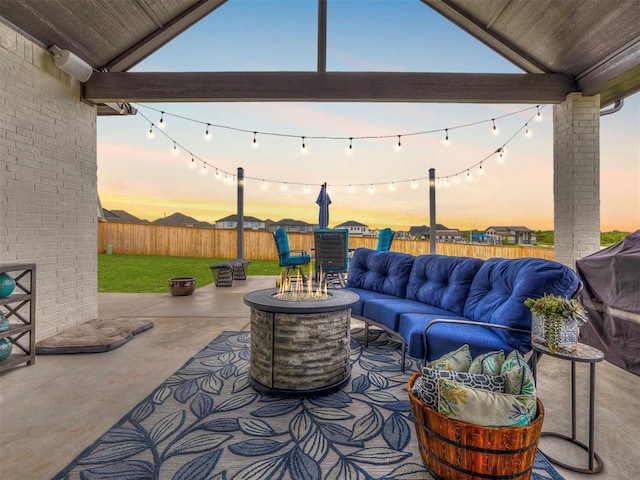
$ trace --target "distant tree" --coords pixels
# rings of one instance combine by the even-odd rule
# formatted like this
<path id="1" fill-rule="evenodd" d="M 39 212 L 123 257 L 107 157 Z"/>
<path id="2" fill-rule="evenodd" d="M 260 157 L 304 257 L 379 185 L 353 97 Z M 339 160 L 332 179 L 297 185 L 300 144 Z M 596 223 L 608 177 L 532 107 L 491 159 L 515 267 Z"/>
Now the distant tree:
<path id="1" fill-rule="evenodd" d="M 601 232 L 600 241 L 601 246 L 607 246 L 612 245 L 622 240 L 627 236 L 628 236 L 630 232 L 624 232 L 615 230 L 608 232 Z"/>
<path id="2" fill-rule="evenodd" d="M 553 230 L 540 230 L 535 232 L 536 236 L 536 241 L 537 245 L 554 245 L 554 234 Z"/>

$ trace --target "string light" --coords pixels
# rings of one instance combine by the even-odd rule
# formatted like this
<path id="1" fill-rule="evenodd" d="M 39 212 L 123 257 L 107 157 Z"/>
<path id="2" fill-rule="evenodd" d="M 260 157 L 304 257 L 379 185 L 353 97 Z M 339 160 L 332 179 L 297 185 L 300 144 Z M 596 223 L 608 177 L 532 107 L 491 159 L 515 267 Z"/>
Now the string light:
<path id="1" fill-rule="evenodd" d="M 219 171 L 216 167 L 215 172 L 215 177 L 217 181 L 220 181 L 221 180 L 221 176 Z"/>
<path id="2" fill-rule="evenodd" d="M 448 187 L 452 184 L 459 184 L 461 173 L 468 172 L 465 177 L 468 181 L 472 181 L 471 169 L 478 167 L 477 174 L 482 176 L 484 172 L 483 166 L 483 162 L 493 155 L 498 154 L 497 159 L 501 164 L 506 153 L 505 145 L 515 138 L 516 135 L 524 129 L 525 136 L 529 136 L 533 133 L 529 127 L 529 122 L 537 118 L 540 111 L 540 105 L 536 107 L 536 113 L 499 148 L 476 164 L 454 174 L 444 177 L 438 177 L 437 182 L 431 182 L 438 186 L 441 184 L 440 179 L 447 179 L 444 186 Z M 302 148 L 306 149 L 306 138 L 328 138 L 335 139 L 346 138 L 350 141 L 346 152 L 350 154 L 353 149 L 353 140 L 359 138 L 386 138 L 389 136 L 349 137 L 314 137 L 300 136 L 302 143 Z M 410 180 L 403 180 L 399 182 L 383 183 L 389 185 L 389 190 L 394 191 L 397 189 L 397 183 L 406 183 L 411 182 L 411 188 L 417 188 L 419 179 L 414 179 Z M 202 173 L 206 175 L 208 163 L 180 145 L 180 149 L 184 149 L 191 156 L 191 160 L 190 164 L 195 164 L 195 158 L 203 162 Z M 148 135 L 153 138 L 155 132 L 154 127 L 159 128 L 142 113 L 138 110 L 139 115 L 150 124 Z M 179 151 L 177 141 L 172 138 L 163 131 L 157 130 L 173 142 L 172 152 L 177 154 Z M 225 183 L 235 183 L 235 176 L 223 171 Z M 210 132 L 210 128 L 216 126 L 210 123 L 199 122 L 205 125 L 205 135 Z M 445 135 L 444 141 L 448 143 L 449 139 L 448 130 L 455 128 L 462 128 L 459 126 L 444 129 Z M 257 147 L 257 134 L 265 132 L 252 131 L 253 135 L 253 142 Z M 348 188 L 350 192 L 355 192 L 357 185 L 349 183 Z M 394 135 L 398 141 L 396 148 L 401 146 L 401 134 Z M 374 185 L 379 184 L 369 184 L 369 193 L 375 193 Z M 217 181 L 221 178 L 219 169 L 215 167 Z M 263 188 L 267 187 L 267 180 L 262 179 Z M 287 190 L 287 184 L 285 181 L 282 185 L 283 190 Z M 304 189 L 307 194 L 309 191 L 309 186 L 305 184 Z M 162 123 L 164 123 L 163 116 L 166 112 L 161 112 L 161 117 Z M 495 118 L 492 118 L 492 130 L 495 125 Z M 244 177 L 248 179 L 261 180 L 250 177 Z M 268 135 L 279 135 L 272 133 Z M 280 136 L 291 136 L 285 134 Z M 342 187 L 347 187 L 347 185 L 342 185 Z M 474 124 L 481 123 L 476 121 Z"/>
<path id="3" fill-rule="evenodd" d="M 536 106 L 537 112 L 535 118 L 535 119 L 537 122 L 541 122 L 543 119 L 540 109 L 540 106 L 538 105 Z"/>
<path id="4" fill-rule="evenodd" d="M 398 152 L 402 151 L 401 136 L 402 135 L 397 135 L 398 141 L 394 148 L 396 149 L 394 150 Z"/>
<path id="5" fill-rule="evenodd" d="M 195 168 L 196 164 L 195 165 L 195 160 L 192 154 L 191 157 L 191 161 L 189 162 L 189 166 L 191 169 Z"/>
<path id="6" fill-rule="evenodd" d="M 177 155 L 179 154 L 179 150 L 178 150 L 176 142 L 174 140 L 173 147 L 171 152 L 173 155 Z"/>
<path id="7" fill-rule="evenodd" d="M 204 135 L 205 140 L 209 141 L 211 140 L 211 136 L 209 128 L 212 125 L 208 124 L 207 125 Z"/>
<path id="8" fill-rule="evenodd" d="M 287 183 L 285 182 L 284 181 L 281 185 L 281 189 L 282 191 L 286 191 L 287 189 Z"/>
<path id="9" fill-rule="evenodd" d="M 257 148 L 258 148 L 257 136 L 257 132 L 255 131 L 254 130 L 253 135 L 252 148 L 256 149 Z"/>
<path id="10" fill-rule="evenodd" d="M 304 193 L 307 194 L 310 192 L 310 189 L 308 185 L 305 185 L 304 188 Z"/>
<path id="11" fill-rule="evenodd" d="M 164 117 L 163 119 L 164 113 L 165 112 L 161 112 L 161 114 L 158 126 L 159 126 L 160 129 L 164 129 L 165 128 Z"/>
<path id="12" fill-rule="evenodd" d="M 266 181 L 264 180 L 262 180 L 262 184 L 261 185 L 263 190 L 267 190 L 268 189 L 268 185 Z"/>
<path id="13" fill-rule="evenodd" d="M 495 136 L 496 135 L 500 132 L 499 131 L 495 123 L 495 119 L 492 119 L 493 126 L 492 127 L 492 132 Z"/>
<path id="14" fill-rule="evenodd" d="M 302 142 L 301 149 L 301 153 L 304 155 L 306 155 L 308 152 L 308 150 L 305 143 L 305 138 L 303 135 L 301 138 Z"/>
<path id="15" fill-rule="evenodd" d="M 448 133 L 448 129 L 445 129 L 445 137 L 443 141 L 443 145 L 445 146 L 449 146 L 450 144 L 449 136 Z"/>

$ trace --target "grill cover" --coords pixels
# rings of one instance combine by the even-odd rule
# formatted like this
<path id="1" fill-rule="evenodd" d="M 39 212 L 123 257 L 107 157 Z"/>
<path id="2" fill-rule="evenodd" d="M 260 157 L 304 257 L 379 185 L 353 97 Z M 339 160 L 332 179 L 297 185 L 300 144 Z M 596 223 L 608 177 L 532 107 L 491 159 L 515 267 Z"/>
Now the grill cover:
<path id="1" fill-rule="evenodd" d="M 582 302 L 588 313 L 589 320 L 581 329 L 580 341 L 603 351 L 606 360 L 635 374 L 640 376 L 640 229 L 616 244 L 580 259 L 576 262 L 577 272 L 584 286 L 581 296 Z"/>

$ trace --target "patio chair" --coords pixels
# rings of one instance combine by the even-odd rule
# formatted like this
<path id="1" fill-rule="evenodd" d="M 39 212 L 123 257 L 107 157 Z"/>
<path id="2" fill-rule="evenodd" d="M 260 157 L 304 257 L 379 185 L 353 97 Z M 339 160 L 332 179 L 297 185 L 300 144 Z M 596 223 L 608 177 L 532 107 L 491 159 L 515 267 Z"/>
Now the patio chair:
<path id="1" fill-rule="evenodd" d="M 302 270 L 302 266 L 310 264 L 311 256 L 304 250 L 291 250 L 289 246 L 288 235 L 285 229 L 278 229 L 273 233 L 279 259 L 279 266 L 286 269 L 285 274 L 286 277 L 290 277 L 291 271 L 296 272 L 296 277 L 299 275 L 302 279 L 303 283 L 306 283 L 306 278 Z"/>
<path id="2" fill-rule="evenodd" d="M 383 228 L 385 229 L 380 230 L 378 237 L 378 242 L 376 250 L 379 251 L 389 251 L 394 237 L 395 233 L 392 229 L 388 228 Z"/>
<path id="3" fill-rule="evenodd" d="M 349 267 L 348 248 L 348 229 L 315 229 L 314 234 L 315 258 L 315 268 L 316 280 L 321 284 L 326 281 L 334 286 L 336 280 L 341 287 L 345 286 L 345 279 Z"/>

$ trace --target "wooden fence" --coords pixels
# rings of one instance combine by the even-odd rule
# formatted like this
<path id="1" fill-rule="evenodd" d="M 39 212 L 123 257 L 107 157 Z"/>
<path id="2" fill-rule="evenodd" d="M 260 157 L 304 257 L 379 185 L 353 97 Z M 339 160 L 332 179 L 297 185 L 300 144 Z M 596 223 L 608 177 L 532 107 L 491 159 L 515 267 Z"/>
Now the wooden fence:
<path id="1" fill-rule="evenodd" d="M 106 253 L 108 244 L 114 254 L 123 254 L 185 256 L 212 258 L 236 258 L 237 254 L 236 229 L 221 229 L 107 222 L 98 222 L 98 253 Z M 436 253 L 453 256 L 464 256 L 485 259 L 495 257 L 510 258 L 535 257 L 554 260 L 554 249 L 550 247 L 540 247 L 516 245 L 504 246 L 452 243 L 436 243 Z M 244 230 L 244 257 L 248 259 L 277 260 L 277 255 L 272 233 L 263 231 Z M 416 255 L 429 253 L 429 241 L 394 239 L 391 250 Z M 289 233 L 290 248 L 310 251 L 313 247 L 313 234 Z M 351 236 L 349 240 L 349 248 L 367 247 L 372 249 L 377 247 L 377 238 L 359 237 Z"/>

